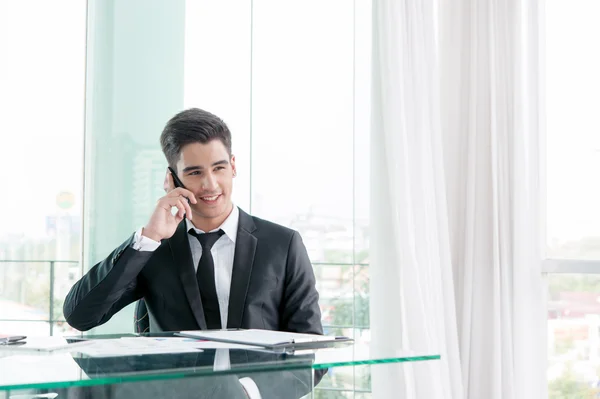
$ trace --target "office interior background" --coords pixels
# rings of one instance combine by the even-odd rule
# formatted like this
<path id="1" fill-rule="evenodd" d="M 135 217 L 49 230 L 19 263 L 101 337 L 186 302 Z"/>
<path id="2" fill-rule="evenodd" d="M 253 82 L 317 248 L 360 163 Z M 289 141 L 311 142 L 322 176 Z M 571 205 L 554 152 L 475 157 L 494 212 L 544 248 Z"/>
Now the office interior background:
<path id="1" fill-rule="evenodd" d="M 368 398 L 394 388 L 414 397 L 482 398 L 563 397 L 591 398 L 600 395 L 600 157 L 599 83 L 600 55 L 595 49 L 600 32 L 600 4 L 596 0 L 495 2 L 487 0 L 427 1 L 327 0 L 294 2 L 267 0 L 82 1 L 0 0 L 0 182 L 0 332 L 33 335 L 77 335 L 64 321 L 61 304 L 70 287 L 82 274 L 145 223 L 161 193 L 166 164 L 157 141 L 165 121 L 183 108 L 200 107 L 221 116 L 230 127 L 239 172 L 234 182 L 234 203 L 250 213 L 300 231 L 315 269 L 325 331 L 370 343 L 374 351 L 396 345 L 440 350 L 440 364 L 401 366 L 396 382 L 385 381 L 367 366 L 351 367 L 327 376 L 317 389 L 320 398 Z M 131 306 L 92 333 L 133 331 Z"/>

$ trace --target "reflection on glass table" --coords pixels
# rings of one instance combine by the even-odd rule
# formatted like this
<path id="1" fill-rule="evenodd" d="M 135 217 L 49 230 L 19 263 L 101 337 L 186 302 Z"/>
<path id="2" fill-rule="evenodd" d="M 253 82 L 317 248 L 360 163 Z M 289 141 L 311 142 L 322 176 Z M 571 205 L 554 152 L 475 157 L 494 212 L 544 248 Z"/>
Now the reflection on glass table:
<path id="1" fill-rule="evenodd" d="M 257 348 L 246 348 L 234 345 L 227 350 L 224 344 L 215 347 L 209 343 L 202 349 L 176 348 L 181 353 L 150 353 L 139 355 L 126 350 L 118 355 L 110 352 L 93 356 L 84 353 L 92 353 L 85 344 L 68 352 L 61 350 L 53 352 L 0 348 L 0 394 L 10 391 L 10 395 L 24 392 L 31 393 L 60 393 L 59 397 L 87 396 L 96 397 L 164 397 L 159 394 L 185 397 L 189 394 L 195 397 L 236 397 L 240 392 L 245 395 L 240 381 L 250 378 L 257 386 L 263 398 L 274 397 L 302 397 L 312 392 L 313 386 L 318 385 L 324 374 L 338 367 L 362 365 L 420 362 L 440 359 L 439 354 L 404 351 L 395 351 L 382 356 L 371 356 L 368 345 L 363 343 L 339 344 L 330 348 L 300 351 L 293 353 L 276 353 Z M 165 333 L 161 334 L 94 336 L 86 336 L 85 339 L 122 341 L 181 339 Z M 201 390 L 204 396 L 197 395 Z"/>

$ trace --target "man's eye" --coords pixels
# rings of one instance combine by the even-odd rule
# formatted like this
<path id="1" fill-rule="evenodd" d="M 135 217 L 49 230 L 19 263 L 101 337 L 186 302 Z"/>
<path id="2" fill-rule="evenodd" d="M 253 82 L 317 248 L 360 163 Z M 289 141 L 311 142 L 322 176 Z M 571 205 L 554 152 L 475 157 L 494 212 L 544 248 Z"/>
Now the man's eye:
<path id="1" fill-rule="evenodd" d="M 222 166 L 217 167 L 215 169 L 216 171 L 223 170 L 226 168 Z"/>
<path id="2" fill-rule="evenodd" d="M 194 171 L 189 174 L 190 175 L 198 175 L 201 173 L 198 171 Z"/>

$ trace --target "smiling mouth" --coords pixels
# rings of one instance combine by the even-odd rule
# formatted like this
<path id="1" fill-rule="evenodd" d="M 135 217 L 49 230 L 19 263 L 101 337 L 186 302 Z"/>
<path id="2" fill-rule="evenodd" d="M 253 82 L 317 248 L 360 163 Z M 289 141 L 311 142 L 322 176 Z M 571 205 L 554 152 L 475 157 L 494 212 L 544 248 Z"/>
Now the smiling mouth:
<path id="1" fill-rule="evenodd" d="M 216 194 L 218 195 L 210 196 L 205 196 L 199 197 L 202 201 L 207 202 L 214 202 L 223 194 Z"/>

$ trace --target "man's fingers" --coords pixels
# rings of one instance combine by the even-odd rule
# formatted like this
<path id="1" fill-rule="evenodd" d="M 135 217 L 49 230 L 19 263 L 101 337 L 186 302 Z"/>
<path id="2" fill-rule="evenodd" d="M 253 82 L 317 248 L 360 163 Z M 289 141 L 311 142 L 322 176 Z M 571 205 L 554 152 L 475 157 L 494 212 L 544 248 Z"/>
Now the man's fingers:
<path id="1" fill-rule="evenodd" d="M 158 206 L 163 209 L 175 218 L 176 222 L 180 223 L 189 211 L 190 219 L 191 221 L 191 210 L 188 203 L 183 197 L 179 196 L 180 197 L 165 197 L 161 198 L 158 202 Z M 173 208 L 177 211 L 175 213 Z"/>
<path id="2" fill-rule="evenodd" d="M 178 220 L 184 219 L 183 218 L 187 211 L 186 212 L 186 207 L 184 204 L 185 200 L 181 199 L 182 200 L 178 200 L 175 206 L 178 208 L 177 216 Z"/>
<path id="3" fill-rule="evenodd" d="M 180 209 L 181 208 L 179 207 L 184 205 L 182 203 L 181 205 L 176 207 L 177 208 L 177 212 L 174 215 L 174 217 L 178 225 L 182 220 L 183 220 L 185 212 Z"/>
<path id="4" fill-rule="evenodd" d="M 173 197 L 169 196 L 165 196 L 158 201 L 160 207 L 170 212 L 173 207 L 176 207 L 184 213 L 188 212 L 187 211 L 186 205 L 190 206 L 189 205 L 183 196 L 175 196 Z"/>
<path id="5" fill-rule="evenodd" d="M 174 189 L 168 193 L 168 196 L 173 197 L 175 197 L 182 196 L 188 199 L 192 204 L 196 204 L 197 202 L 196 198 L 192 192 L 184 188 L 179 187 Z"/>
<path id="6" fill-rule="evenodd" d="M 173 173 L 168 169 L 163 186 L 167 195 L 172 196 L 182 196 L 188 199 L 192 204 L 196 204 L 197 200 L 192 192 L 182 187 L 175 187 Z"/>
<path id="7" fill-rule="evenodd" d="M 170 192 L 168 196 L 162 197 L 168 206 L 176 206 L 179 208 L 177 204 L 181 203 L 183 207 L 183 211 L 187 216 L 189 220 L 192 220 L 192 211 L 189 202 L 185 196 L 181 195 L 176 196 Z"/>
<path id="8" fill-rule="evenodd" d="M 190 220 L 192 220 L 192 211 L 189 202 L 186 200 L 182 201 L 184 204 L 186 211 L 187 218 Z"/>

